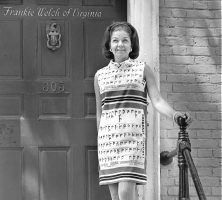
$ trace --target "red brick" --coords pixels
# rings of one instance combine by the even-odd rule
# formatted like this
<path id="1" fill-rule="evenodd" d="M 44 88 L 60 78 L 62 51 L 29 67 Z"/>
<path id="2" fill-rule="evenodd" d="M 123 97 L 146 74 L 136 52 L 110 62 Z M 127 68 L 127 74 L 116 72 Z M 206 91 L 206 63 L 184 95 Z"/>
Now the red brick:
<path id="1" fill-rule="evenodd" d="M 172 9 L 172 16 L 175 17 L 179 17 L 177 18 L 182 17 L 186 17 L 187 15 L 187 11 L 184 9 Z"/>
<path id="2" fill-rule="evenodd" d="M 221 26 L 221 20 L 219 19 L 194 19 L 193 21 L 194 27 L 201 28 L 209 28 L 207 27 L 216 28 L 220 28 Z"/>
<path id="3" fill-rule="evenodd" d="M 167 76 L 163 74 L 161 74 L 160 77 L 160 81 L 162 82 L 166 82 L 167 78 Z"/>
<path id="4" fill-rule="evenodd" d="M 195 82 L 198 83 L 209 83 L 210 81 L 210 75 L 208 74 L 196 74 L 195 77 Z"/>
<path id="5" fill-rule="evenodd" d="M 160 125 L 160 129 L 173 129 L 174 125 L 173 127 L 173 122 L 171 121 L 163 121 L 165 122 L 162 121 Z"/>
<path id="6" fill-rule="evenodd" d="M 217 148 L 219 143 L 219 141 L 214 139 L 204 139 L 196 138 L 198 139 L 193 139 L 191 140 L 191 144 L 192 148 L 195 148 L 209 150 L 209 149 L 212 150 L 213 148 Z M 211 157 L 212 156 L 208 157 L 211 158 Z"/>
<path id="7" fill-rule="evenodd" d="M 160 87 L 160 91 L 171 92 L 172 92 L 172 84 L 161 84 Z"/>
<path id="8" fill-rule="evenodd" d="M 216 67 L 218 75 L 219 74 L 221 74 L 222 72 L 222 70 L 221 65 L 217 65 Z"/>
<path id="9" fill-rule="evenodd" d="M 222 187 L 213 187 L 212 190 L 212 194 L 215 195 L 221 196 L 222 193 L 221 188 Z"/>
<path id="10" fill-rule="evenodd" d="M 166 47 L 162 47 L 160 50 L 160 54 L 163 55 L 167 55 L 172 54 L 173 50 L 172 47 L 164 46 Z"/>
<path id="11" fill-rule="evenodd" d="M 187 84 L 183 83 L 185 84 L 173 84 L 173 92 L 183 92 L 188 93 L 192 92 L 201 93 L 215 93 L 220 92 L 220 87 L 219 85 L 215 85 L 207 83 L 203 84 L 193 84 L 185 83 Z"/>
<path id="12" fill-rule="evenodd" d="M 170 187 L 168 190 L 168 194 L 171 195 L 178 195 L 178 187 Z"/>
<path id="13" fill-rule="evenodd" d="M 167 63 L 172 64 L 170 63 L 175 64 L 194 64 L 194 61 L 195 57 L 193 56 L 167 56 L 166 59 Z"/>
<path id="14" fill-rule="evenodd" d="M 198 172 L 199 176 L 212 176 L 213 174 L 213 170 L 210 168 L 205 168 L 207 167 L 203 168 L 205 167 L 200 167 L 199 169 L 198 167 Z"/>
<path id="15" fill-rule="evenodd" d="M 221 10 L 221 1 L 215 0 L 213 1 L 207 1 L 207 5 L 208 9 L 213 10 Z"/>
<path id="16" fill-rule="evenodd" d="M 221 79 L 221 75 L 219 74 L 213 74 L 215 75 L 211 75 L 210 78 L 210 82 L 213 83 L 221 83 L 222 82 Z"/>
<path id="17" fill-rule="evenodd" d="M 200 74 L 198 73 L 204 74 L 213 73 L 217 73 L 218 70 L 216 65 L 211 65 L 201 64 L 199 65 L 189 65 L 188 68 L 188 72 L 191 73 Z"/>
<path id="18" fill-rule="evenodd" d="M 160 27 L 160 36 L 175 36 L 180 37 L 178 36 L 183 36 L 187 35 L 186 32 L 187 34 L 187 30 L 186 28 L 182 28 L 168 27 Z"/>
<path id="19" fill-rule="evenodd" d="M 209 46 L 209 42 L 208 38 L 200 37 L 197 37 L 193 38 L 194 42 L 194 46 L 203 47 L 208 47 Z"/>
<path id="20" fill-rule="evenodd" d="M 159 6 L 160 8 L 164 7 L 165 1 L 166 0 L 159 0 Z"/>
<path id="21" fill-rule="evenodd" d="M 209 37 L 208 40 L 209 46 L 216 47 L 221 47 L 221 38 L 219 37 L 212 37 L 214 38 Z"/>
<path id="22" fill-rule="evenodd" d="M 220 112 L 214 112 L 213 114 L 212 112 L 211 119 L 213 120 L 217 120 L 221 121 L 222 115 L 222 113 Z M 217 96 L 217 100 L 215 100 L 212 96 L 213 101 L 217 102 L 221 102 L 221 94 L 216 94 Z"/>
<path id="23" fill-rule="evenodd" d="M 216 55 L 222 55 L 222 52 L 221 47 L 217 47 L 219 48 L 215 48 L 215 51 Z"/>
<path id="24" fill-rule="evenodd" d="M 174 185 L 175 183 L 174 179 L 175 180 L 174 178 L 169 178 L 166 180 L 162 180 L 161 183 L 163 185 L 169 185 L 167 186 L 171 185 Z"/>
<path id="25" fill-rule="evenodd" d="M 198 152 L 198 156 L 199 158 L 203 158 L 212 157 L 213 153 L 212 149 L 199 149 Z"/>
<path id="26" fill-rule="evenodd" d="M 203 186 L 215 186 L 213 187 L 217 186 L 220 186 L 220 181 L 219 177 L 218 179 L 211 177 L 204 177 L 206 178 L 202 178 L 201 181 Z"/>
<path id="27" fill-rule="evenodd" d="M 171 9 L 164 8 L 160 8 L 159 13 L 161 18 L 162 17 L 171 17 L 172 16 L 172 12 Z"/>
<path id="28" fill-rule="evenodd" d="M 167 196 L 167 189 L 168 191 L 167 187 L 163 187 L 162 185 L 161 190 L 161 196 Z"/>
<path id="29" fill-rule="evenodd" d="M 217 158 L 222 158 L 222 149 L 221 148 L 217 148 L 219 149 L 213 150 L 213 156 Z"/>
<path id="30" fill-rule="evenodd" d="M 195 164 L 197 168 L 202 167 L 216 167 L 220 166 L 220 161 L 219 159 L 209 158 L 195 158 L 193 159 Z M 219 179 L 217 179 L 213 177 L 211 177 L 207 178 L 213 182 L 215 182 L 215 184 L 209 185 L 211 184 L 207 185 L 209 184 L 204 184 L 205 181 L 201 182 L 203 183 L 203 186 L 219 186 Z"/>
<path id="31" fill-rule="evenodd" d="M 211 196 L 213 197 L 208 197 L 207 200 L 221 200 L 221 196 Z"/>
<path id="32" fill-rule="evenodd" d="M 166 74 L 182 74 L 189 73 L 188 68 L 188 66 L 186 65 L 168 64 L 164 64 L 160 66 L 160 72 Z M 216 66 L 215 67 L 216 69 Z"/>
<path id="33" fill-rule="evenodd" d="M 217 31 L 220 29 L 211 28 L 208 27 L 204 28 L 187 28 L 186 30 L 186 34 L 187 36 L 200 37 L 205 37 L 220 36 L 220 31 Z"/>
<path id="34" fill-rule="evenodd" d="M 195 122 L 194 120 L 190 126 L 191 129 L 200 129 L 213 130 L 217 130 L 219 127 L 219 122 L 217 121 L 198 121 L 196 120 Z"/>
<path id="35" fill-rule="evenodd" d="M 196 186 L 191 186 L 193 187 L 189 187 L 193 190 L 191 192 L 193 193 L 190 195 L 194 196 L 190 199 L 194 200 L 193 199 L 195 195 L 195 199 L 198 200 L 200 199 L 198 197 L 197 194 L 195 187 Z M 211 187 L 205 187 L 207 186 L 203 187 L 204 192 L 206 196 L 207 196 L 212 194 L 211 190 L 212 191 Z"/>
<path id="36" fill-rule="evenodd" d="M 173 49 L 173 53 L 171 54 L 178 55 L 187 55 L 187 46 L 175 46 L 171 49 Z"/>
<path id="37" fill-rule="evenodd" d="M 208 8 L 207 3 L 204 1 L 194 1 L 194 8 L 197 9 L 203 9 L 203 10 Z"/>
<path id="38" fill-rule="evenodd" d="M 198 64 L 203 64 L 201 63 L 208 64 L 221 64 L 221 57 L 219 56 L 195 56 L 195 63 Z"/>
<path id="39" fill-rule="evenodd" d="M 204 55 L 209 56 L 213 54 L 214 56 L 216 53 L 216 48 L 202 47 L 186 47 L 187 51 L 186 52 L 187 55 Z"/>
<path id="40" fill-rule="evenodd" d="M 213 176 L 221 176 L 222 172 L 222 171 L 221 167 L 216 167 L 218 168 L 213 168 Z"/>
<path id="41" fill-rule="evenodd" d="M 180 27 L 186 28 L 193 27 L 194 27 L 194 21 L 185 19 L 186 18 L 160 18 L 160 26 L 167 27 L 172 27 L 170 28 L 177 27 L 177 28 Z"/>
<path id="42" fill-rule="evenodd" d="M 176 196 L 163 196 L 165 195 L 161 196 L 161 200 L 178 200 L 178 195 Z"/>
<path id="43" fill-rule="evenodd" d="M 209 93 L 168 93 L 168 101 L 175 102 L 179 101 L 190 102 L 207 102 L 211 100 L 211 97 Z M 212 119 L 210 114 L 209 113 L 210 118 L 208 119 Z"/>
<path id="44" fill-rule="evenodd" d="M 167 81 L 170 82 L 176 83 L 185 82 L 194 83 L 195 81 L 195 75 L 193 74 L 186 74 L 188 75 L 182 74 L 168 74 L 167 77 Z"/>
<path id="45" fill-rule="evenodd" d="M 196 119 L 202 121 L 206 121 L 206 120 L 210 121 L 211 119 L 211 113 L 209 112 L 197 112 L 196 115 Z"/>
<path id="46" fill-rule="evenodd" d="M 216 11 L 199 10 L 187 10 L 186 13 L 187 11 L 187 16 L 188 18 L 203 19 L 203 18 L 206 19 L 211 19 L 215 18 Z"/>
<path id="47" fill-rule="evenodd" d="M 191 1 L 184 1 L 172 0 L 168 0 L 166 1 L 165 2 L 165 7 L 176 8 L 193 8 L 193 2 Z"/>
<path id="48" fill-rule="evenodd" d="M 203 138 L 208 139 L 206 138 L 211 139 L 221 139 L 221 134 L 220 130 L 197 130 L 197 138 L 201 138 L 205 139 Z"/>
<path id="49" fill-rule="evenodd" d="M 221 19 L 221 10 L 217 10 L 219 11 L 212 11 L 214 14 L 214 18 L 217 19 Z"/>

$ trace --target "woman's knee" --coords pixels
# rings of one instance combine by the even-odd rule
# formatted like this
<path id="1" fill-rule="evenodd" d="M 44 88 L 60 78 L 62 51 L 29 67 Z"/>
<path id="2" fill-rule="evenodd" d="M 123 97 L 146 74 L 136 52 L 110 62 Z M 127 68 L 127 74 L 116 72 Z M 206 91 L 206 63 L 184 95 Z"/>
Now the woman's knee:
<path id="1" fill-rule="evenodd" d="M 136 188 L 136 183 L 132 182 L 120 182 L 119 185 L 118 191 L 120 199 L 128 199 L 126 200 L 134 199 Z"/>

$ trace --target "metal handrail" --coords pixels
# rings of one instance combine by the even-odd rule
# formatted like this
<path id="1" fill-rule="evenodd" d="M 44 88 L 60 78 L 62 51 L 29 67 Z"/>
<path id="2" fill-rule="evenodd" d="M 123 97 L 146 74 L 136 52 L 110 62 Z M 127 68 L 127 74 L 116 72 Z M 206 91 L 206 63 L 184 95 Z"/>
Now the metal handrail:
<path id="1" fill-rule="evenodd" d="M 180 129 L 179 133 L 178 134 L 178 141 L 177 148 L 170 152 L 166 151 L 161 152 L 160 156 L 160 160 L 161 164 L 166 165 L 170 164 L 173 160 L 174 156 L 178 155 L 179 178 L 179 200 L 189 200 L 189 192 L 188 171 L 188 167 L 191 174 L 198 196 L 200 200 L 206 200 L 206 196 L 205 196 L 203 188 L 199 178 L 199 176 L 194 163 L 190 151 L 191 153 L 191 146 L 188 134 L 186 130 L 188 124 L 186 123 L 186 119 L 181 117 L 180 116 L 177 120 L 177 124 L 179 125 Z"/>

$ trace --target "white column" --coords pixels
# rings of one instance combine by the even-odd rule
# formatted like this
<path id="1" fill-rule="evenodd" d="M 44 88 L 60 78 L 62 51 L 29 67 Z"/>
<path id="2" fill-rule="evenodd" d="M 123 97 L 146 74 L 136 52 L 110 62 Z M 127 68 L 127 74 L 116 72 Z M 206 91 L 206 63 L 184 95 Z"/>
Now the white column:
<path id="1" fill-rule="evenodd" d="M 154 72 L 157 82 L 159 87 L 159 0 L 128 0 L 127 11 L 127 20 L 137 29 L 139 37 L 140 43 L 140 55 L 138 59 L 144 61 L 151 67 Z M 139 187 L 140 199 L 147 200 L 160 200 L 160 166 L 159 157 L 160 153 L 159 122 L 159 115 L 153 109 L 151 103 L 148 107 L 148 123 L 149 121 L 147 144 L 147 171 L 148 181 L 147 185 L 143 187 Z"/>

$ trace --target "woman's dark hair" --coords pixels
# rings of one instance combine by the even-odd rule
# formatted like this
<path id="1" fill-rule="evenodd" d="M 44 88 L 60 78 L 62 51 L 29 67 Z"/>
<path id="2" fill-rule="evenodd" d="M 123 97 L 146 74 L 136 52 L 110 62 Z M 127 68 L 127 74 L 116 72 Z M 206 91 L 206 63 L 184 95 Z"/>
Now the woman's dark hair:
<path id="1" fill-rule="evenodd" d="M 110 42 L 112 33 L 117 30 L 122 30 L 126 31 L 129 35 L 131 40 L 131 44 L 132 50 L 129 54 L 130 59 L 134 59 L 138 57 L 139 55 L 139 40 L 138 35 L 136 30 L 130 23 L 126 22 L 115 22 L 113 23 L 107 27 L 104 33 L 103 44 L 102 46 L 103 54 L 107 59 L 114 59 L 114 55 L 113 54 L 110 50 Z"/>

